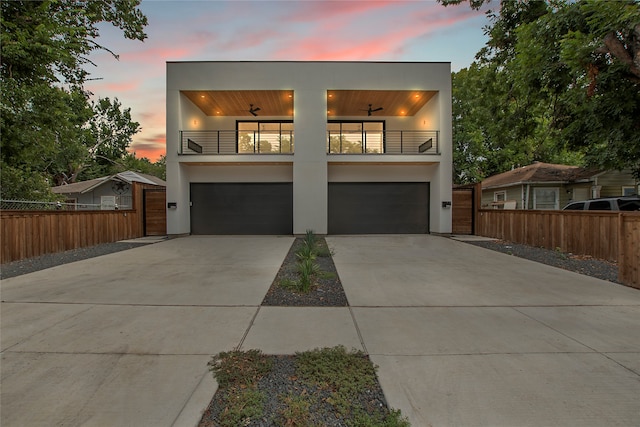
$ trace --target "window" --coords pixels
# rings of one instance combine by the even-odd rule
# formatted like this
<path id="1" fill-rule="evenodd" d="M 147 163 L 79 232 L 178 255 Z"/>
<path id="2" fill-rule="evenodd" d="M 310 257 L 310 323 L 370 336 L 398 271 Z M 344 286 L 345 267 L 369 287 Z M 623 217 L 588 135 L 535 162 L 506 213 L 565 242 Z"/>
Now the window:
<path id="1" fill-rule="evenodd" d="M 293 121 L 237 121 L 237 153 L 293 153 Z"/>
<path id="2" fill-rule="evenodd" d="M 611 210 L 611 204 L 609 200 L 601 200 L 599 201 L 592 201 L 590 202 L 588 210 Z"/>
<path id="3" fill-rule="evenodd" d="M 632 186 L 622 186 L 622 195 L 625 196 L 637 195 L 637 191 L 636 187 Z"/>
<path id="4" fill-rule="evenodd" d="M 385 125 L 385 121 L 330 121 L 327 123 L 328 145 L 328 153 L 335 153 L 346 154 L 353 153 L 357 154 L 368 153 L 385 153 L 385 148 L 384 133 Z"/>
<path id="5" fill-rule="evenodd" d="M 584 208 L 585 202 L 579 202 L 575 203 L 572 203 L 568 205 L 563 209 L 565 210 L 584 210 Z"/>
<path id="6" fill-rule="evenodd" d="M 504 191 L 500 191 L 494 192 L 494 202 L 502 202 L 506 201 L 506 191 L 502 190 Z"/>
<path id="7" fill-rule="evenodd" d="M 534 188 L 533 208 L 541 210 L 546 209 L 559 209 L 559 188 Z"/>
<path id="8" fill-rule="evenodd" d="M 619 198 L 618 202 L 619 210 L 622 211 L 640 211 L 640 200 L 620 200 Z"/>

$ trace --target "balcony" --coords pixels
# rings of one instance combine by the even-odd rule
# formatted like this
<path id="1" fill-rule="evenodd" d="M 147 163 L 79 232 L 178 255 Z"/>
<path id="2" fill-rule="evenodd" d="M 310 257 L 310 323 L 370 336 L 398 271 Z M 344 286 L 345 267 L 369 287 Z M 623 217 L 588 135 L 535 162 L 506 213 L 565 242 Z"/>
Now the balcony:
<path id="1" fill-rule="evenodd" d="M 217 155 L 260 154 L 264 155 L 277 154 L 294 154 L 294 131 L 247 131 L 225 130 L 208 130 L 204 131 L 180 131 L 180 155 Z M 408 155 L 440 155 L 439 138 L 439 131 L 428 130 L 422 131 L 403 130 L 399 131 L 377 131 L 355 131 L 351 132 L 327 131 L 326 149 L 328 154 L 353 154 L 382 155 L 386 154 L 395 155 L 399 154 Z"/>
<path id="2" fill-rule="evenodd" d="M 244 154 L 293 154 L 294 146 L 293 131 L 246 131 L 224 130 L 207 130 L 205 131 L 180 131 L 180 145 L 179 154 L 189 155 Z"/>
<path id="3" fill-rule="evenodd" d="M 422 131 L 412 131 L 408 130 L 396 131 L 356 131 L 349 132 L 341 131 L 327 131 L 327 154 L 405 154 L 436 155 L 440 154 L 439 145 L 439 131 L 426 130 Z"/>

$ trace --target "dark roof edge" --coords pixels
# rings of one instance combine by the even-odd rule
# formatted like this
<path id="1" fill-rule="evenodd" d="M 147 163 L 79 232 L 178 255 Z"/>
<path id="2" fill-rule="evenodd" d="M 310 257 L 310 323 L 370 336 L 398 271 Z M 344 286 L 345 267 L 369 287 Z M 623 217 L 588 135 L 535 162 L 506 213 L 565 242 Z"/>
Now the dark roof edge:
<path id="1" fill-rule="evenodd" d="M 340 61 L 336 60 L 332 61 L 315 61 L 293 60 L 226 60 L 189 60 L 185 61 L 165 61 L 166 64 L 177 64 L 200 63 L 275 63 L 319 63 L 317 64 L 326 63 L 361 63 L 365 64 L 369 63 L 394 64 L 451 64 L 451 61 L 385 61 L 381 60 L 373 61 Z"/>

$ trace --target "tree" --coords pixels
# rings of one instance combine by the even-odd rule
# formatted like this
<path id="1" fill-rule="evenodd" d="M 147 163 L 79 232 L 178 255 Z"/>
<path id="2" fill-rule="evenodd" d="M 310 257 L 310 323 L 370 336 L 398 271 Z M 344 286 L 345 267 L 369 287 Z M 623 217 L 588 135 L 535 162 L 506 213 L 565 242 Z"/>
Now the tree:
<path id="1" fill-rule="evenodd" d="M 85 67 L 92 64 L 87 55 L 95 50 L 109 50 L 96 42 L 99 36 L 98 23 L 109 22 L 121 29 L 127 38 L 142 40 L 147 36 L 142 32 L 147 20 L 138 9 L 139 0 L 120 1 L 116 0 L 93 1 L 49 0 L 45 1 L 5 1 L 0 3 L 2 14 L 0 18 L 2 53 L 0 60 L 0 73 L 3 88 L 0 97 L 0 131 L 2 135 L 0 157 L 2 187 L 1 194 L 3 198 L 14 197 L 36 199 L 48 199 L 52 197 L 48 187 L 55 181 L 56 175 L 86 158 L 87 151 L 97 143 L 88 123 L 94 113 L 83 85 L 89 74 Z"/>
<path id="2" fill-rule="evenodd" d="M 166 156 L 162 156 L 154 163 L 145 157 L 141 158 L 137 158 L 134 153 L 132 154 L 128 154 L 119 162 L 113 166 L 109 173 L 110 175 L 129 170 L 155 176 L 164 180 L 166 180 Z"/>
<path id="3" fill-rule="evenodd" d="M 454 137 L 457 147 L 469 147 L 469 136 L 465 133 L 470 128 L 482 134 L 486 158 L 482 158 L 483 172 L 497 173 L 509 169 L 509 165 L 497 159 L 503 154 L 508 154 L 515 166 L 535 160 L 574 164 L 580 162 L 606 169 L 630 169 L 640 176 L 640 78 L 640 9 L 635 1 L 602 2 L 590 0 L 570 1 L 501 1 L 499 13 L 488 11 L 492 24 L 485 30 L 489 36 L 488 44 L 477 55 L 477 62 L 469 69 L 454 76 L 454 85 L 465 85 L 465 80 L 472 78 L 483 90 L 479 103 L 483 108 L 474 108 L 454 115 Z M 470 164 L 464 164 L 465 155 L 456 154 L 458 165 L 457 172 L 463 169 L 467 175 L 481 177 L 484 173 L 468 172 Z M 454 114 L 456 107 L 456 97 L 467 100 L 467 96 L 454 88 Z M 486 2 L 473 0 L 470 7 L 478 8 Z M 445 4 L 461 3 L 462 0 L 441 0 Z M 495 159 L 496 169 L 483 167 L 490 164 Z M 478 164 L 472 163 L 477 172 Z"/>
<path id="4" fill-rule="evenodd" d="M 131 120 L 130 107 L 121 111 L 121 105 L 117 98 L 112 101 L 108 98 L 104 98 L 92 103 L 93 114 L 85 125 L 89 137 L 84 156 L 73 156 L 74 162 L 58 163 L 66 168 L 55 174 L 57 185 L 75 182 L 79 176 L 84 180 L 108 175 L 110 170 L 128 155 L 127 150 L 131 143 L 133 137 L 140 129 L 139 123 Z"/>

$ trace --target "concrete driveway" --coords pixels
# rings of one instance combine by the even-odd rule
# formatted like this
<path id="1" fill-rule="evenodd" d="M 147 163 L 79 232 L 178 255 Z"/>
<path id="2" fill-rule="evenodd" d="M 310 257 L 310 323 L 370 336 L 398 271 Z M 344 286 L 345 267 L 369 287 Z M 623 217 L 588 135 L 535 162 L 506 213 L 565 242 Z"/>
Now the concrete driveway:
<path id="1" fill-rule="evenodd" d="M 436 236 L 367 237 L 329 237 L 329 244 L 335 251 L 334 259 L 366 350 L 379 368 L 378 375 L 389 404 L 406 414 L 414 426 L 640 426 L 640 291 Z"/>
<path id="2" fill-rule="evenodd" d="M 98 426 L 194 426 L 217 387 L 206 367 L 211 355 L 236 348 L 259 348 L 267 353 L 282 354 L 340 344 L 370 352 L 390 406 L 401 409 L 415 426 L 571 426 L 640 426 L 640 291 L 550 267 L 436 236 L 348 236 L 327 238 L 335 253 L 334 260 L 351 306 L 340 308 L 259 307 L 294 238 L 290 237 L 191 237 L 176 239 L 46 270 L 2 281 L 1 346 L 1 426 L 75 425 Z"/>
<path id="3" fill-rule="evenodd" d="M 74 263 L 2 281 L 1 343 L 2 351 L 1 378 L 1 426 L 194 426 L 217 387 L 206 367 L 211 355 L 230 350 L 239 345 L 292 242 L 293 237 L 190 237 L 176 239 Z"/>

